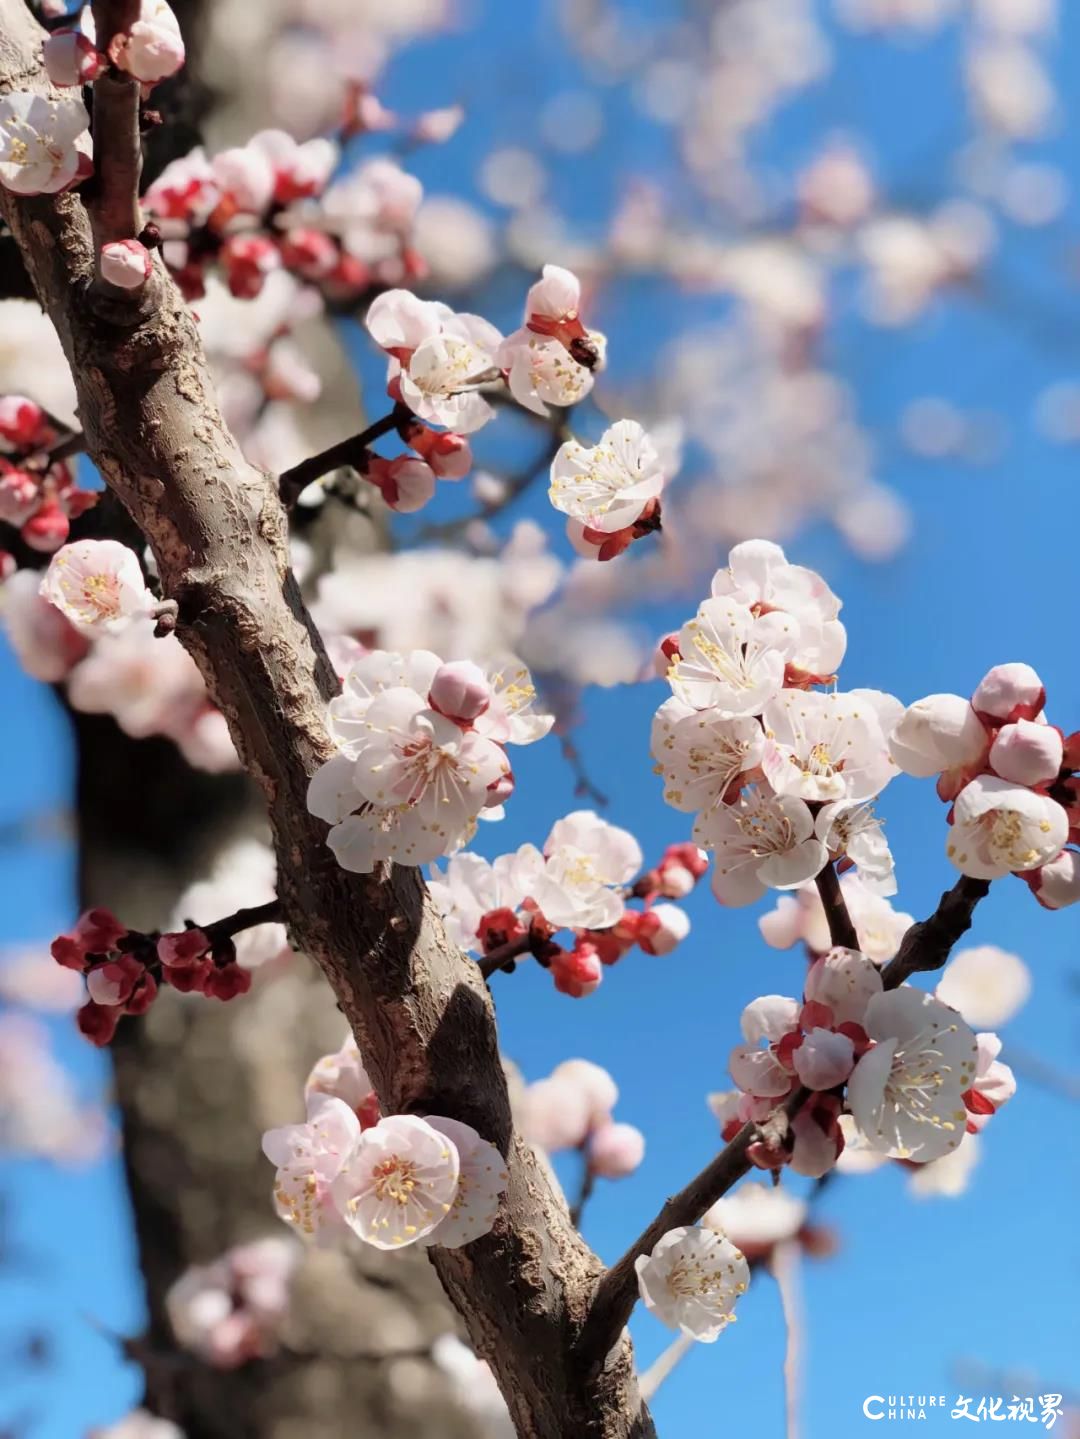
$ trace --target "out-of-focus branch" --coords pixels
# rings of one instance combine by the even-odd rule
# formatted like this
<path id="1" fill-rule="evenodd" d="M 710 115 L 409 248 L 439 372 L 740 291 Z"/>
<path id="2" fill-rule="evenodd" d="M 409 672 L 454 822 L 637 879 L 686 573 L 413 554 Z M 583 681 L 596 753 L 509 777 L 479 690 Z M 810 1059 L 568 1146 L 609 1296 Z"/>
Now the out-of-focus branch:
<path id="1" fill-rule="evenodd" d="M 786 1342 L 783 1369 L 785 1400 L 785 1439 L 798 1439 L 804 1320 L 799 1276 L 801 1256 L 800 1246 L 794 1239 L 777 1244 L 772 1255 L 770 1268 L 779 1290 L 786 1330 Z"/>
<path id="2" fill-rule="evenodd" d="M 906 933 L 896 956 L 887 964 L 882 973 L 884 987 L 889 990 L 898 987 L 914 973 L 939 969 L 944 966 L 953 947 L 970 927 L 975 906 L 989 893 L 990 881 L 962 876 L 951 889 L 943 894 L 936 910 L 929 918 L 913 925 Z"/>
<path id="3" fill-rule="evenodd" d="M 816 877 L 816 885 L 824 907 L 831 940 L 834 945 L 851 949 L 858 949 L 858 940 L 856 931 L 847 908 L 834 865 L 829 861 Z"/>

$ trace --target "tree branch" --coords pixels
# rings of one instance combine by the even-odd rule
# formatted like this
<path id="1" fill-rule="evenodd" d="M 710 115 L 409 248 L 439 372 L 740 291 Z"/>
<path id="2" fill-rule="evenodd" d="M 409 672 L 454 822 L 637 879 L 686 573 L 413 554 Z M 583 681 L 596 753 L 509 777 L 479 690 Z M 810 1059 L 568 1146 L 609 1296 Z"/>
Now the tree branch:
<path id="1" fill-rule="evenodd" d="M 109 298 L 129 305 L 140 301 L 144 287 L 126 291 L 103 280 L 100 269 L 101 246 L 115 241 L 136 238 L 143 227 L 138 198 L 142 159 L 142 148 L 139 124 L 140 82 L 110 65 L 94 80 L 93 129 L 95 176 L 89 188 L 97 283 Z M 139 15 L 138 0 L 95 0 L 92 7 L 99 49 L 107 55 L 113 36 L 129 28 Z"/>
<path id="2" fill-rule="evenodd" d="M 606 1366 L 587 1375 L 568 1362 L 603 1265 L 581 1239 L 529 1147 L 515 1136 L 490 997 L 477 966 L 450 944 L 417 870 L 388 865 L 372 876 L 343 871 L 325 846 L 327 826 L 306 809 L 308 779 L 334 751 L 325 724 L 325 704 L 340 688 L 289 567 L 287 518 L 273 480 L 247 463 L 217 408 L 196 325 L 171 281 L 159 270 L 153 305 L 105 315 L 87 304 L 95 267 L 94 245 L 83 201 L 75 192 L 24 198 L 0 189 L 0 209 L 20 247 L 39 298 L 56 325 L 74 376 L 88 453 L 152 546 L 164 595 L 178 603 L 177 635 L 199 665 L 245 765 L 265 797 L 277 855 L 280 895 L 293 944 L 323 969 L 355 1034 L 384 1112 L 440 1113 L 469 1123 L 500 1149 L 507 1161 L 509 1183 L 492 1232 L 459 1250 L 432 1249 L 432 1261 L 478 1352 L 491 1362 L 519 1431 L 532 1439 L 651 1439 L 654 1427 L 638 1393 L 629 1341 L 620 1341 Z M 0 0 L 0 94 L 15 88 L 53 95 L 41 66 L 41 31 L 22 0 Z"/>
<path id="3" fill-rule="evenodd" d="M 360 433 L 339 442 L 320 453 L 283 472 L 280 477 L 279 488 L 282 503 L 290 509 L 307 485 L 338 469 L 350 467 L 362 474 L 366 467 L 368 449 L 377 439 L 401 427 L 408 419 L 411 413 L 406 406 L 398 404 L 387 414 Z"/>
<path id="4" fill-rule="evenodd" d="M 638 1296 L 638 1286 L 635 1263 L 638 1257 L 649 1254 L 664 1235 L 674 1228 L 695 1225 L 713 1204 L 750 1170 L 751 1162 L 747 1157 L 748 1148 L 759 1136 L 758 1126 L 748 1122 L 722 1151 L 683 1189 L 669 1198 L 649 1226 L 601 1279 L 577 1346 L 577 1361 L 586 1373 L 594 1372 L 617 1342 L 630 1317 Z M 781 1110 L 791 1119 L 811 1093 L 801 1086 L 785 1100 Z"/>
<path id="5" fill-rule="evenodd" d="M 989 893 L 990 881 L 962 876 L 951 889 L 943 894 L 936 911 L 927 919 L 913 925 L 905 934 L 897 954 L 881 972 L 884 986 L 888 990 L 898 987 L 914 973 L 939 969 L 944 966 L 953 947 L 971 925 L 974 908 Z"/>
<path id="6" fill-rule="evenodd" d="M 833 945 L 851 949 L 859 949 L 856 929 L 850 917 L 836 871 L 832 862 L 828 862 L 816 877 L 816 885 L 824 907 L 831 940 Z"/>

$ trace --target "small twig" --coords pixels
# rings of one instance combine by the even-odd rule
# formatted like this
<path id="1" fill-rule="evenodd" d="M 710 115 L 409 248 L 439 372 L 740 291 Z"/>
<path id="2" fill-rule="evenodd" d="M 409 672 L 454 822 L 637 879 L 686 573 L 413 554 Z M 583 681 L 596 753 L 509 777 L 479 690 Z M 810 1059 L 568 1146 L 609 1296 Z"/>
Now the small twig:
<path id="1" fill-rule="evenodd" d="M 267 923 L 280 922 L 284 916 L 281 902 L 277 897 L 259 906 L 243 908 L 231 915 L 201 927 L 204 933 L 213 941 L 231 938 L 242 931 Z"/>
<path id="2" fill-rule="evenodd" d="M 851 949 L 859 949 L 856 930 L 849 914 L 837 874 L 832 862 L 828 862 L 816 877 L 816 885 L 823 904 L 830 934 L 833 945 Z"/>
<path id="3" fill-rule="evenodd" d="M 532 941 L 530 934 L 526 934 L 497 947 L 477 961 L 483 977 L 489 978 L 495 973 L 523 955 L 530 952 Z"/>
<path id="4" fill-rule="evenodd" d="M 660 1387 L 681 1361 L 694 1346 L 697 1341 L 689 1335 L 680 1334 L 659 1356 L 654 1362 L 639 1378 L 639 1386 L 642 1398 L 645 1403 L 650 1403 Z"/>
<path id="5" fill-rule="evenodd" d="M 789 1240 L 776 1245 L 773 1251 L 769 1267 L 778 1286 L 786 1329 L 786 1345 L 783 1369 L 786 1423 L 785 1432 L 786 1439 L 799 1439 L 799 1405 L 801 1381 L 803 1323 L 801 1288 L 799 1282 L 800 1248 L 797 1241 Z"/>
<path id="6" fill-rule="evenodd" d="M 85 436 L 80 432 L 76 431 L 68 434 L 58 441 L 48 452 L 48 461 L 50 465 L 61 462 L 85 452 L 86 446 Z"/>
<path id="7" fill-rule="evenodd" d="M 674 1228 L 696 1224 L 713 1204 L 727 1192 L 752 1167 L 746 1152 L 760 1136 L 756 1125 L 748 1122 L 723 1150 L 683 1189 L 667 1200 L 653 1221 L 615 1264 L 602 1276 L 576 1346 L 577 1360 L 587 1372 L 601 1367 L 629 1319 L 638 1296 L 638 1287 L 635 1262 L 639 1256 L 649 1254 L 664 1235 Z M 782 1109 L 790 1120 L 809 1097 L 809 1091 L 801 1086 L 785 1100 Z"/>
<path id="8" fill-rule="evenodd" d="M 569 418 L 571 411 L 567 410 L 551 422 L 546 445 L 536 457 L 518 470 L 504 477 L 504 490 L 499 498 L 482 504 L 469 515 L 453 520 L 425 525 L 418 536 L 421 542 L 450 539 L 466 531 L 470 525 L 488 520 L 512 506 L 548 468 L 562 444 L 571 437 Z"/>
<path id="9" fill-rule="evenodd" d="M 1059 1069 L 1036 1054 L 1010 1043 L 1003 1056 L 1004 1060 L 1027 1080 L 1072 1102 L 1080 1102 L 1080 1075 L 1068 1073 Z"/>
<path id="10" fill-rule="evenodd" d="M 943 894 L 936 911 L 927 919 L 913 925 L 906 933 L 897 954 L 881 971 L 885 989 L 896 989 L 913 973 L 939 969 L 944 966 L 953 947 L 970 927 L 975 906 L 989 893 L 990 881 L 962 876 L 951 889 Z"/>
<path id="11" fill-rule="evenodd" d="M 409 418 L 411 413 L 406 406 L 398 404 L 387 414 L 356 435 L 350 437 L 282 472 L 279 485 L 282 502 L 288 507 L 294 505 L 298 497 L 307 486 L 335 470 L 350 467 L 361 473 L 365 470 L 368 449 L 377 439 L 401 427 Z"/>
<path id="12" fill-rule="evenodd" d="M 584 1209 L 594 1190 L 596 1177 L 590 1163 L 584 1145 L 581 1152 L 583 1167 L 578 1195 L 576 1200 L 570 1208 L 570 1218 L 575 1227 L 580 1229 Z"/>
<path id="13" fill-rule="evenodd" d="M 560 748 L 563 757 L 571 769 L 575 780 L 574 793 L 575 797 L 588 799 L 599 808 L 606 808 L 609 802 L 608 796 L 597 787 L 590 778 L 579 750 L 569 736 L 564 735 L 560 737 Z"/>

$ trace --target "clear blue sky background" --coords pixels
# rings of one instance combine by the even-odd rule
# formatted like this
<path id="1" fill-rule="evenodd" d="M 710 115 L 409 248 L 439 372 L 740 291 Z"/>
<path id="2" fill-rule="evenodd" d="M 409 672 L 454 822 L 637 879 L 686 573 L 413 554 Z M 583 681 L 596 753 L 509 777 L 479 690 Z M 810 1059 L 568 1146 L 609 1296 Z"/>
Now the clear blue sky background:
<path id="1" fill-rule="evenodd" d="M 856 386 L 859 416 L 879 442 L 879 474 L 903 493 L 914 514 L 914 541 L 894 562 L 875 568 L 858 561 L 824 528 L 788 546 L 793 558 L 820 569 L 844 600 L 850 642 L 841 684 L 885 687 L 908 701 L 935 690 L 969 691 L 992 663 L 1023 658 L 1044 676 L 1053 722 L 1080 728 L 1080 668 L 1076 639 L 1076 453 L 1048 445 L 1031 424 L 1032 401 L 1050 380 L 1080 374 L 1080 303 L 1065 271 L 1079 216 L 1074 200 L 1064 226 L 1004 242 L 981 299 L 942 303 L 901 336 L 844 319 L 829 335 L 829 361 Z M 867 1393 L 955 1393 L 961 1360 L 1029 1374 L 1021 1394 L 1080 1387 L 1072 1313 L 1080 1259 L 1073 1214 L 1080 1177 L 1074 1104 L 1022 1080 L 1018 1098 L 990 1127 L 972 1189 L 960 1200 L 912 1201 L 898 1171 L 840 1180 L 824 1195 L 819 1215 L 841 1234 L 840 1254 L 806 1270 L 808 1344 L 804 1431 L 808 1439 L 866 1433 L 859 1407 Z M 763 946 L 753 911 L 720 911 L 704 888 L 689 901 L 695 930 L 672 958 L 629 957 L 588 1002 L 565 1000 L 532 968 L 495 980 L 505 1048 L 534 1079 L 565 1057 L 584 1054 L 609 1067 L 623 1090 L 617 1114 L 647 1132 L 648 1158 L 633 1180 L 600 1187 L 586 1219 L 587 1238 L 613 1260 L 667 1195 L 715 1152 L 716 1130 L 703 1096 L 727 1084 L 724 1062 L 742 1005 L 763 991 L 797 992 L 803 961 Z M 134 1383 L 89 1319 L 116 1331 L 138 1325 L 139 1304 L 118 1167 L 61 1176 L 43 1163 L 12 1164 L 5 1183 L 19 1263 L 0 1272 L 0 1424 L 35 1413 L 34 1439 L 74 1439 L 86 1424 L 114 1418 L 133 1400 Z M 417 45 L 394 65 L 385 99 L 405 109 L 465 99 L 471 119 L 450 147 L 414 162 L 431 190 L 475 194 L 475 170 L 496 134 L 502 143 L 532 143 L 537 100 L 582 82 L 547 6 L 477 2 L 464 33 Z M 869 139 L 886 186 L 939 197 L 943 163 L 965 132 L 954 34 L 910 50 L 837 34 L 833 76 L 783 111 L 761 153 L 781 168 L 804 163 L 824 132 L 849 126 Z M 740 1308 L 740 1322 L 713 1347 L 699 1346 L 657 1398 L 657 1425 L 665 1437 L 782 1434 L 782 1328 L 774 1287 L 760 1278 Z M 971 935 L 1018 951 L 1035 973 L 1035 995 L 1004 1036 L 1068 1072 L 1077 1068 L 1080 911 L 1049 915 L 1015 881 L 997 884 Z M 688 833 L 688 820 L 663 806 L 647 753 L 650 714 L 663 696 L 659 685 L 589 695 L 580 740 L 594 781 L 613 798 L 608 817 L 634 830 L 648 855 Z M 71 779 L 63 722 L 47 693 L 24 678 L 0 644 L 0 824 L 65 803 Z M 665 165 L 668 141 L 617 90 L 601 91 L 607 127 L 595 153 L 560 165 L 559 199 L 586 222 L 602 217 L 625 176 Z M 1008 437 L 998 460 L 979 469 L 912 460 L 896 442 L 896 421 L 907 400 L 935 392 L 1005 419 Z M 4 854 L 0 875 L 0 940 L 47 938 L 71 919 L 72 855 L 44 840 Z M 882 804 L 899 870 L 901 907 L 923 915 L 952 878 L 943 853 L 944 817 L 929 785 L 897 779 Z M 551 822 L 574 805 L 571 778 L 551 745 L 521 752 L 516 795 L 505 824 L 482 831 L 490 854 L 545 835 Z M 605 315 L 616 373 L 632 374 L 636 347 L 653 347 L 674 321 L 645 284 L 615 313 Z M 58 1340 L 58 1368 L 42 1373 L 10 1366 L 10 1346 L 27 1325 L 46 1327 Z M 1080 61 L 1080 7 L 1067 1 L 1053 70 L 1066 91 Z M 101 1083 L 104 1066 L 58 1022 L 58 1045 L 84 1084 Z M 653 1359 L 670 1337 L 649 1315 L 633 1322 L 642 1363 Z M 1039 147 L 1077 177 L 1078 131 Z M 717 301 L 681 301 L 676 319 L 720 314 Z M 646 616 L 658 633 L 683 617 L 675 610 Z M 675 4 L 629 7 L 655 19 Z M 523 508 L 550 523 L 542 496 Z M 928 1421 L 924 1432 L 952 1432 L 948 1418 Z"/>

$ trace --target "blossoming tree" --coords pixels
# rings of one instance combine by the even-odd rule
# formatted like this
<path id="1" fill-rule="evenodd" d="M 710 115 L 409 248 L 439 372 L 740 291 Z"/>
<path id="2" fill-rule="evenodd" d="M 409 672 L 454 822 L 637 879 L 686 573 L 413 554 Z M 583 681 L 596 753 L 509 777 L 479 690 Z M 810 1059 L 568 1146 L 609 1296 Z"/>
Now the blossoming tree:
<path id="1" fill-rule="evenodd" d="M 782 1246 L 806 1230 L 805 1205 L 781 1184 L 788 1171 L 821 1182 L 836 1169 L 902 1160 L 923 1184 L 949 1186 L 978 1134 L 1016 1089 L 995 1034 L 991 982 L 1017 987 L 1008 956 L 971 950 L 931 993 L 910 980 L 943 969 L 993 881 L 1018 874 L 1047 912 L 1080 899 L 1080 738 L 1026 663 L 997 664 L 969 696 L 931 695 L 911 703 L 839 680 L 847 642 L 837 595 L 772 541 L 746 538 L 715 559 L 695 614 L 657 645 L 655 671 L 671 689 L 652 721 L 651 750 L 670 807 L 693 818 L 691 833 L 644 852 L 634 836 L 583 806 L 492 862 L 469 849 L 479 827 L 516 805 L 515 747 L 554 743 L 559 675 L 545 688 L 508 644 L 466 652 L 380 644 L 350 613 L 347 571 L 325 575 L 310 606 L 301 515 L 351 472 L 363 503 L 406 515 L 439 505 L 441 488 L 471 473 L 474 437 L 516 408 L 544 427 L 550 502 L 586 565 L 623 567 L 656 542 L 677 457 L 658 427 L 619 417 L 587 444 L 566 414 L 591 393 L 608 351 L 575 272 L 544 262 L 521 296 L 520 326 L 505 336 L 487 319 L 418 293 L 425 269 L 409 241 L 416 200 L 407 173 L 370 161 L 358 198 L 335 181 L 338 141 L 262 130 L 241 147 L 178 156 L 143 191 L 141 127 L 151 123 L 154 90 L 185 64 L 184 37 L 165 0 L 104 0 L 44 28 L 20 0 L 0 2 L 0 207 L 36 294 L 60 338 L 77 397 L 79 432 L 30 393 L 0 397 L 0 516 L 12 537 L 3 559 L 5 627 L 31 674 L 65 686 L 75 710 L 112 713 L 130 735 L 166 735 L 201 769 L 243 768 L 260 789 L 275 852 L 233 849 L 225 869 L 144 928 L 97 904 L 52 942 L 52 959 L 84 985 L 78 1028 L 100 1047 L 142 1023 L 167 992 L 244 1006 L 256 975 L 296 952 L 310 958 L 348 1022 L 348 1033 L 310 1069 L 301 1121 L 265 1129 L 266 1203 L 302 1243 L 321 1249 L 424 1250 L 521 1435 L 650 1436 L 654 1431 L 625 1326 L 638 1299 L 685 1340 L 717 1341 L 761 1261 L 782 1273 Z M 609 1268 L 587 1246 L 546 1158 L 564 1147 L 583 1151 L 588 1181 L 629 1175 L 643 1158 L 643 1136 L 613 1115 L 618 1097 L 606 1071 L 579 1059 L 515 1095 L 500 1052 L 494 1000 L 519 962 L 538 964 L 567 998 L 586 999 L 630 951 L 667 955 L 689 932 L 681 901 L 705 878 L 722 908 L 786 892 L 761 928 L 770 945 L 805 944 L 810 962 L 796 995 L 765 994 L 744 1008 L 728 1063 L 734 1089 L 710 1097 L 724 1142 L 712 1162 L 680 1185 Z M 211 379 L 198 307 L 217 291 L 252 306 L 289 275 L 287 303 L 351 306 L 386 364 L 384 410 L 359 433 L 275 469 L 273 434 L 257 433 L 267 402 L 302 398 L 313 381 L 280 313 L 224 388 L 229 424 Z M 168 1316 L 177 1345 L 211 1367 L 237 1369 L 275 1345 L 299 1251 L 284 1230 L 189 1268 L 169 1289 Z M 942 861 L 956 876 L 934 913 L 917 923 L 891 909 L 895 871 L 876 805 L 899 772 L 933 780 L 944 803 Z M 372 95 L 355 89 L 341 137 L 393 125 Z M 171 1417 L 145 1412 L 110 1433 L 172 1439 Z M 84 447 L 108 490 L 80 489 L 70 461 Z M 454 114 L 430 111 L 412 133 L 436 141 L 454 130 Z"/>

